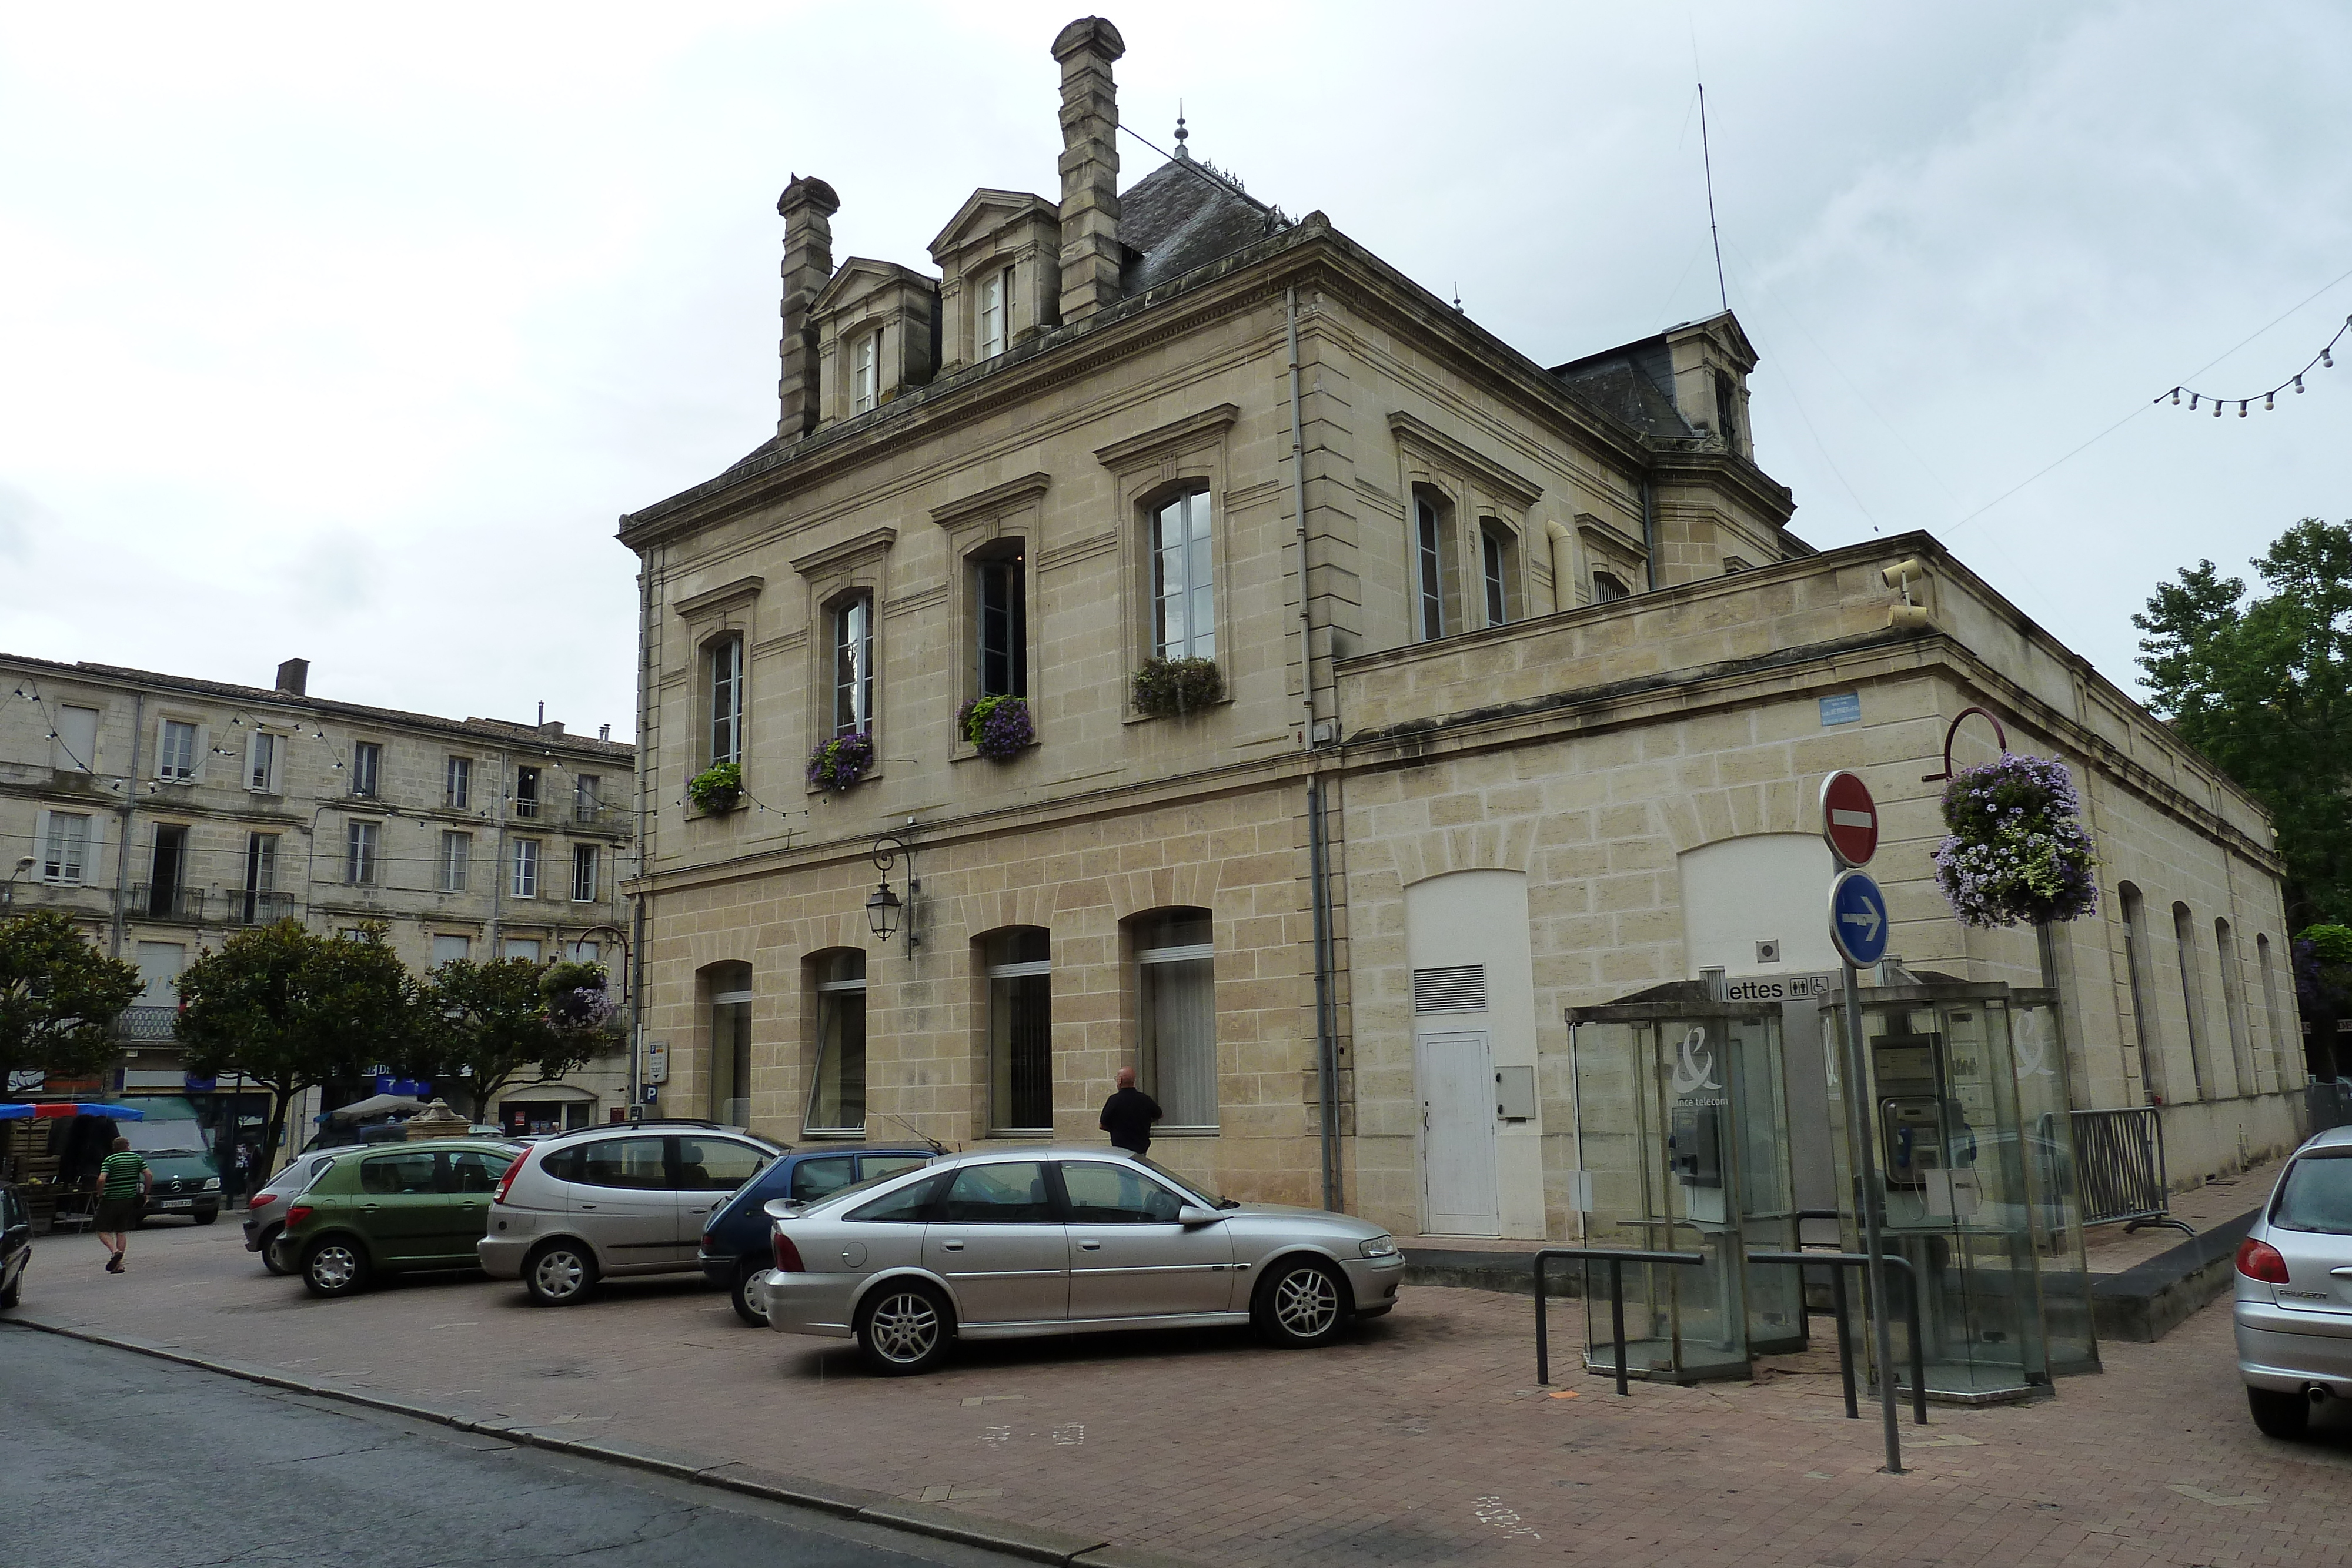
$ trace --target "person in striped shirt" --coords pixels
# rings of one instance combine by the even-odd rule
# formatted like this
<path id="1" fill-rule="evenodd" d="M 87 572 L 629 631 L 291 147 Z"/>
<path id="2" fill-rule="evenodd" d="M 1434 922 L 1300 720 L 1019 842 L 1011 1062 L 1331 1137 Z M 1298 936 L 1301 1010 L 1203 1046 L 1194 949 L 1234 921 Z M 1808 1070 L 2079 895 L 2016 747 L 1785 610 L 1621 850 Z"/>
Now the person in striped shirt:
<path id="1" fill-rule="evenodd" d="M 118 1136 L 99 1169 L 101 1186 L 93 1229 L 110 1253 L 104 1269 L 110 1273 L 122 1274 L 129 1231 L 137 1224 L 152 1183 L 152 1173 L 142 1157 L 131 1150 L 129 1138 Z"/>

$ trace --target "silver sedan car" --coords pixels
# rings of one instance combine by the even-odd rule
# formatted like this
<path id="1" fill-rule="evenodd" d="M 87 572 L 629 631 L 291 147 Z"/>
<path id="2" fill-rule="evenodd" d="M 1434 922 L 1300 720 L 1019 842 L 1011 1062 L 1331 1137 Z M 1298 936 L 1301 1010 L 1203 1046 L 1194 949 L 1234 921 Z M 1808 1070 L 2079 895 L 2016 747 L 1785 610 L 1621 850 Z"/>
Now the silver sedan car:
<path id="1" fill-rule="evenodd" d="M 772 1202 L 774 1267 L 755 1276 L 750 1287 L 778 1333 L 856 1338 L 868 1365 L 881 1374 L 909 1375 L 936 1367 L 955 1340 L 1023 1337 L 1083 1332 L 1253 1323 L 1271 1344 L 1304 1347 L 1328 1343 L 1351 1321 L 1391 1310 L 1405 1263 L 1394 1239 L 1378 1226 L 1339 1213 L 1225 1201 L 1149 1161 L 1112 1148 L 1027 1148 L 963 1154 L 842 1191 L 811 1206 Z"/>
<path id="2" fill-rule="evenodd" d="M 2239 1365 L 2254 1423 L 2268 1435 L 2288 1438 L 2303 1433 L 2312 1409 L 2327 1401 L 2352 1398 L 2352 1126 L 2322 1131 L 2298 1149 L 2239 1249 L 2233 1317 Z"/>

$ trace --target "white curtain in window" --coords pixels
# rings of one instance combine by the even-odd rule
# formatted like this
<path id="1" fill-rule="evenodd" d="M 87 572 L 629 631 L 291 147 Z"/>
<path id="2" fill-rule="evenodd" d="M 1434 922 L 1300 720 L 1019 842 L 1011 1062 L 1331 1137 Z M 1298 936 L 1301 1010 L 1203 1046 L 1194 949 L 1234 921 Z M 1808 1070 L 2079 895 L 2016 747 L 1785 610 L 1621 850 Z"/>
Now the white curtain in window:
<path id="1" fill-rule="evenodd" d="M 1213 1127 L 1217 1121 L 1217 1082 L 1213 964 L 1207 957 L 1174 961 L 1146 961 L 1141 967 L 1147 1055 L 1152 1095 L 1160 1102 L 1168 1127 Z"/>

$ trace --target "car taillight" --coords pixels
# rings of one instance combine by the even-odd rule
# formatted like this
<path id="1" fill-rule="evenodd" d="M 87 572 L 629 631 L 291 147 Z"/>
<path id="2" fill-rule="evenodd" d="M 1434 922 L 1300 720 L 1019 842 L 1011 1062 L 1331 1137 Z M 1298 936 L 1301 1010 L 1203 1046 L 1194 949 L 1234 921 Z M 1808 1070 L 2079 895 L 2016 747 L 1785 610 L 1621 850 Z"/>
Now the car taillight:
<path id="1" fill-rule="evenodd" d="M 298 1225 L 307 1218 L 313 1211 L 311 1206 L 297 1205 L 289 1208 L 285 1221 L 289 1228 Z"/>
<path id="2" fill-rule="evenodd" d="M 248 1210 L 257 1210 L 266 1207 L 278 1201 L 278 1194 L 266 1190 L 254 1196 L 248 1202 Z"/>
<path id="3" fill-rule="evenodd" d="M 2274 1284 L 2287 1284 L 2291 1278 L 2283 1255 L 2273 1246 L 2257 1239 L 2248 1238 L 2242 1244 L 2236 1255 L 2235 1265 L 2238 1271 L 2253 1280 Z"/>
<path id="4" fill-rule="evenodd" d="M 494 1196 L 494 1203 L 504 1204 L 510 1187 L 528 1155 L 528 1152 L 516 1156 L 503 1175 L 496 1189 Z"/>
<path id="5" fill-rule="evenodd" d="M 773 1237 L 773 1259 L 775 1270 L 782 1272 L 798 1272 L 806 1271 L 795 1243 L 786 1235 L 778 1230 Z"/>

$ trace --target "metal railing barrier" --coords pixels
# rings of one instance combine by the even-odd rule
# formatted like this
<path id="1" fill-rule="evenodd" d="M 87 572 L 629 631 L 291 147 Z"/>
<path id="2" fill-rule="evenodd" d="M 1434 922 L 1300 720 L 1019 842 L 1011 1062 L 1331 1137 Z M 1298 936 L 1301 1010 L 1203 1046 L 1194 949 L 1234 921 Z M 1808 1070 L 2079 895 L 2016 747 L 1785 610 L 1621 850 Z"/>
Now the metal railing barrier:
<path id="1" fill-rule="evenodd" d="M 2168 1226 L 2195 1235 L 2194 1228 L 2169 1217 L 2162 1124 L 2156 1106 L 2072 1112 L 2075 1165 L 2084 1227 L 2126 1220 L 2126 1232 L 2148 1226 Z"/>
<path id="2" fill-rule="evenodd" d="M 1860 1419 L 1848 1316 L 1848 1298 L 1843 1270 L 1866 1269 L 1872 1260 L 1867 1253 L 1810 1251 L 1749 1251 L 1745 1256 L 1749 1264 L 1831 1265 L 1843 1389 L 1847 1417 Z M 1910 1281 L 1907 1310 L 1914 1420 L 1916 1425 L 1927 1425 L 1921 1309 L 1916 1271 L 1909 1260 L 1890 1251 L 1881 1260 L 1889 1267 L 1902 1270 Z"/>
<path id="3" fill-rule="evenodd" d="M 1550 1259 L 1608 1262 L 1610 1266 L 1612 1334 L 1614 1338 L 1616 1393 L 1624 1397 L 1629 1392 L 1622 1293 L 1622 1268 L 1627 1262 L 1696 1265 L 1705 1262 L 1704 1253 L 1693 1252 L 1591 1248 L 1546 1248 L 1533 1254 L 1538 1372 L 1538 1385 L 1549 1383 L 1546 1263 Z"/>

